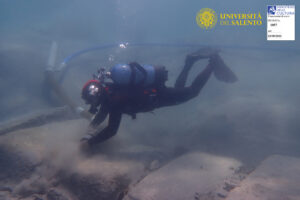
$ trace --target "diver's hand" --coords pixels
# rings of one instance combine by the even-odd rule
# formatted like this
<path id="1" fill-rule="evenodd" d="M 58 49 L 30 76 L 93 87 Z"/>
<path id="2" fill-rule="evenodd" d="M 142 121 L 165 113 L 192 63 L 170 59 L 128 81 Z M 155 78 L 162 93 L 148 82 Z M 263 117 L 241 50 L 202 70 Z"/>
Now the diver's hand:
<path id="1" fill-rule="evenodd" d="M 88 141 L 93 137 L 95 136 L 93 135 L 87 134 L 83 136 L 80 140 L 81 142 Z"/>
<path id="2" fill-rule="evenodd" d="M 94 137 L 96 129 L 95 131 L 95 128 L 94 128 L 90 126 L 89 128 L 88 126 L 88 128 L 85 135 L 82 137 L 80 141 L 82 142 L 83 141 L 88 141 L 93 137 Z"/>

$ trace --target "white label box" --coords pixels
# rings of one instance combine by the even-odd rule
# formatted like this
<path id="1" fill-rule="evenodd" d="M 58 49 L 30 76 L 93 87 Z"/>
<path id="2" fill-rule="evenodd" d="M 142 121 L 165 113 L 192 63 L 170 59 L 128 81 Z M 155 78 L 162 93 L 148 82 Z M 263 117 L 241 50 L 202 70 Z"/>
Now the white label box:
<path id="1" fill-rule="evenodd" d="M 267 8 L 267 40 L 286 40 L 291 40 L 289 41 L 295 40 L 295 5 L 268 5 Z"/>

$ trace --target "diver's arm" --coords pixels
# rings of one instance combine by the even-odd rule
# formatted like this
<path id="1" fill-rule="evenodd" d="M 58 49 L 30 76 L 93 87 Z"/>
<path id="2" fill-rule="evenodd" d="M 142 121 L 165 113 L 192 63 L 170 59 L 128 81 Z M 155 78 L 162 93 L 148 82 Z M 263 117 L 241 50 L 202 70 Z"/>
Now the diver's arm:
<path id="1" fill-rule="evenodd" d="M 98 126 L 100 124 L 105 120 L 107 116 L 109 111 L 107 107 L 103 105 L 102 105 L 99 111 L 95 116 L 90 124 L 90 126 L 94 128 Z"/>
<path id="2" fill-rule="evenodd" d="M 120 124 L 122 115 L 120 112 L 114 111 L 116 112 L 110 112 L 109 115 L 109 119 L 108 126 L 104 128 L 104 129 L 99 132 L 94 136 L 88 140 L 88 143 L 91 145 L 98 143 L 100 143 L 108 139 L 116 134 Z"/>

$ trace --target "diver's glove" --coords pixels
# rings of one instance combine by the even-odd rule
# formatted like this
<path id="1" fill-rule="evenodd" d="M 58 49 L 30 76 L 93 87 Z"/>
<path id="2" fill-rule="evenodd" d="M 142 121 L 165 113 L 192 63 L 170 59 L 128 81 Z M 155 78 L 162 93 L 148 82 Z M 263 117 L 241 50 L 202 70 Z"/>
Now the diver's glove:
<path id="1" fill-rule="evenodd" d="M 81 142 L 88 141 L 95 136 L 91 134 L 87 134 L 83 136 L 80 140 Z"/>
<path id="2" fill-rule="evenodd" d="M 91 114 L 96 114 L 98 111 L 97 107 L 93 105 L 91 105 L 89 111 Z"/>
<path id="3" fill-rule="evenodd" d="M 89 126 L 87 132 L 86 130 L 86 134 L 80 139 L 81 142 L 88 141 L 95 136 L 95 128 L 94 128 L 91 126 Z"/>

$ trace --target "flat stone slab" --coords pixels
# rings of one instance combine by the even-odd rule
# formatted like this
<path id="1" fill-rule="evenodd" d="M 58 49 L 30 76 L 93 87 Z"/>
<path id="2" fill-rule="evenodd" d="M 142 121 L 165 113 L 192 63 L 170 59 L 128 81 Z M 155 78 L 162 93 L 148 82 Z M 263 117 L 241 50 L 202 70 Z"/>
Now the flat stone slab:
<path id="1" fill-rule="evenodd" d="M 210 196 L 213 198 L 213 193 L 216 193 L 218 189 L 224 185 L 224 180 L 233 175 L 235 170 L 240 167 L 241 163 L 239 161 L 229 158 L 216 156 L 202 153 L 194 152 L 182 156 L 177 159 L 172 161 L 156 171 L 150 174 L 130 189 L 128 195 L 123 199 L 128 200 L 151 200 L 155 199 L 164 200 L 180 200 L 203 199 L 202 197 L 206 198 Z"/>
<path id="2" fill-rule="evenodd" d="M 228 194 L 227 200 L 288 200 L 300 200 L 300 158 L 289 157 L 287 156 L 273 155 L 264 160 L 260 166 L 253 172 L 241 183 L 240 187 L 237 187 Z"/>

